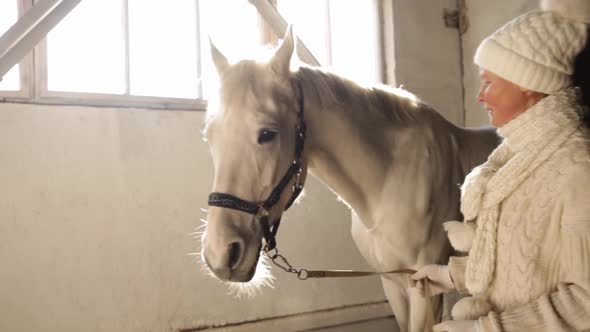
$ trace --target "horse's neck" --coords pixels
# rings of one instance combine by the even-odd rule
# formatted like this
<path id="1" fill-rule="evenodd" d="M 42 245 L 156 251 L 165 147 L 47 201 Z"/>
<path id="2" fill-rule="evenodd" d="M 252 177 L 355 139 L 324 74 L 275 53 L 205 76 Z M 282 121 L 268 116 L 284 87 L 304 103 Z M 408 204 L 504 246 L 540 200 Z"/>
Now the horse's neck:
<path id="1" fill-rule="evenodd" d="M 445 121 L 437 116 L 409 120 L 402 126 L 392 121 L 384 121 L 382 113 L 367 110 L 368 105 L 364 105 L 362 100 L 355 102 L 353 97 L 344 110 L 342 105 L 331 104 L 322 99 L 319 92 L 302 81 L 305 104 L 305 116 L 308 128 L 306 147 L 310 171 L 339 195 L 364 220 L 374 220 L 373 215 L 382 201 L 384 195 L 389 195 L 387 199 L 396 199 L 384 190 L 386 182 L 420 163 L 420 170 L 424 170 L 424 160 L 423 155 L 440 148 L 432 146 L 440 141 L 431 125 L 433 121 Z M 412 190 L 421 190 L 416 186 L 412 186 Z M 352 91 L 337 91 L 344 94 Z M 402 194 L 413 194 L 400 192 Z"/>
<path id="2" fill-rule="evenodd" d="M 391 152 L 387 149 L 390 145 L 384 141 L 380 144 L 367 144 L 376 138 L 366 137 L 375 134 L 354 126 L 350 119 L 342 117 L 341 113 L 329 110 L 322 110 L 312 105 L 306 113 L 306 118 L 308 122 L 309 133 L 307 147 L 307 154 L 310 171 L 333 190 L 360 215 L 365 215 L 370 208 L 370 203 L 375 196 L 379 194 L 380 184 L 378 179 L 383 179 L 388 171 L 388 166 L 391 162 Z"/>

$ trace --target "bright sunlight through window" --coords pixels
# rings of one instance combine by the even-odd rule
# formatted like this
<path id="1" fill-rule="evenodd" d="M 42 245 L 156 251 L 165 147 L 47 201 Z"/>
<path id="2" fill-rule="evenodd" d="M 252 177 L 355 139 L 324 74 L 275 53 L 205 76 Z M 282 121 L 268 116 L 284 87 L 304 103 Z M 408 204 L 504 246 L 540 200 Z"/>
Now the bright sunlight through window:
<path id="1" fill-rule="evenodd" d="M 335 72 L 357 81 L 367 83 L 380 82 L 378 27 L 377 13 L 375 0 L 278 0 L 278 9 L 287 20 L 293 24 L 295 31 L 323 66 L 329 67 Z"/>
<path id="2" fill-rule="evenodd" d="M 48 34 L 47 43 L 47 77 L 48 91 L 58 91 L 121 94 L 126 93 L 125 45 L 123 19 L 123 8 L 121 0 L 84 0 L 75 8 Z"/>
<path id="3" fill-rule="evenodd" d="M 203 0 L 199 2 L 201 15 L 200 17 L 201 23 L 202 57 L 203 69 L 202 76 L 204 84 L 203 89 L 203 94 L 205 98 L 210 95 L 216 84 L 217 76 L 210 56 L 209 37 L 217 48 L 232 62 L 248 57 L 254 56 L 261 48 L 259 27 L 258 22 L 258 14 L 256 8 L 250 4 L 247 0 Z"/>
<path id="4" fill-rule="evenodd" d="M 187 98 L 198 98 L 198 92 L 197 51 L 197 10 L 194 0 L 176 0 L 172 1 L 150 0 L 129 0 L 129 27 L 130 81 L 131 95 Z"/>
<path id="5" fill-rule="evenodd" d="M 330 29 L 328 0 L 278 0 L 277 7 L 282 16 L 293 25 L 294 32 L 301 39 L 314 55 L 321 65 L 326 66 L 331 64 Z"/>
<path id="6" fill-rule="evenodd" d="M 265 24 L 254 6 L 246 0 L 83 0 L 46 37 L 46 53 L 42 47 L 35 63 L 37 73 L 47 74 L 46 86 L 40 88 L 50 97 L 107 99 L 117 95 L 117 100 L 150 97 L 182 99 L 185 103 L 207 98 L 216 86 L 217 75 L 210 57 L 209 38 L 232 62 L 245 58 L 257 57 L 271 46 L 262 46 L 262 40 L 271 41 L 269 34 L 270 25 Z M 305 44 L 323 66 L 359 82 L 371 83 L 379 82 L 380 78 L 377 8 L 377 0 L 275 0 L 278 10 L 288 23 L 292 24 L 295 33 Z M 17 0 L 0 0 L 0 30 L 5 30 L 14 23 L 17 17 Z M 0 84 L 0 90 L 20 90 L 19 67 L 14 67 Z M 75 93 L 86 93 L 81 96 Z"/>

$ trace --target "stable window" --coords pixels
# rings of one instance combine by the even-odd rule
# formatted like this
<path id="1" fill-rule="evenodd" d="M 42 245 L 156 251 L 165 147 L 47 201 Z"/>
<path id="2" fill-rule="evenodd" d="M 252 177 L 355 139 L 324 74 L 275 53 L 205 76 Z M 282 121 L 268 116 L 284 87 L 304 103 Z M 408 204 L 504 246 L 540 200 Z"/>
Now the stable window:
<path id="1" fill-rule="evenodd" d="M 157 0 L 84 0 L 50 32 L 44 42 L 36 49 L 38 62 L 39 100 L 44 101 L 120 106 L 132 106 L 162 108 L 203 109 L 200 81 L 198 0 L 177 0 L 173 2 Z"/>
<path id="2" fill-rule="evenodd" d="M 83 0 L 60 22 L 34 50 L 34 65 L 24 60 L 9 72 L 0 83 L 0 96 L 8 101 L 40 103 L 183 109 L 204 109 L 206 99 L 213 89 L 216 77 L 209 55 L 209 37 L 232 60 L 251 56 L 266 43 L 276 46 L 277 39 L 249 0 Z M 355 80 L 375 82 L 381 80 L 378 39 L 377 0 L 269 0 L 294 28 L 295 32 L 308 47 L 322 65 Z M 4 31 L 14 23 L 17 17 L 32 6 L 32 0 L 2 0 L 0 4 L 0 31 Z"/>
<path id="3" fill-rule="evenodd" d="M 63 91 L 195 99 L 200 97 L 198 83 L 197 58 L 197 8 L 194 0 L 175 0 L 174 3 L 161 1 L 131 0 L 84 0 L 59 24 L 48 34 L 46 46 L 47 62 L 47 91 Z"/>
<path id="4" fill-rule="evenodd" d="M 330 67 L 332 71 L 357 81 L 368 83 L 382 82 L 382 74 L 380 54 L 380 27 L 377 4 L 377 0 L 278 0 L 277 7 L 281 13 L 294 27 L 295 31 L 323 66 Z"/>

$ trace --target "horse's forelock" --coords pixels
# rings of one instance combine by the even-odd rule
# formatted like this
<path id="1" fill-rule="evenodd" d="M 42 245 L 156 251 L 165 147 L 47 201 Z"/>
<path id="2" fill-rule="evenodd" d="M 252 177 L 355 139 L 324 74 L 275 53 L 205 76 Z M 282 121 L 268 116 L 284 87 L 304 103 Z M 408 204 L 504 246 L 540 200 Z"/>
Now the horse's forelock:
<path id="1" fill-rule="evenodd" d="M 293 103 L 295 93 L 290 78 L 280 77 L 269 68 L 268 64 L 250 60 L 244 60 L 230 67 L 224 74 L 220 83 L 221 85 L 217 95 L 210 97 L 203 133 L 206 138 L 212 123 L 226 112 L 242 112 L 247 109 L 254 110 L 263 110 L 267 112 L 271 112 L 280 109 L 288 109 Z"/>
<path id="2" fill-rule="evenodd" d="M 267 111 L 272 110 L 267 107 L 270 103 L 276 106 L 281 105 L 288 105 L 294 102 L 294 93 L 292 85 L 288 77 L 281 77 L 270 68 L 268 64 L 247 60 L 236 64 L 224 77 L 220 97 L 225 109 L 231 111 L 245 108 L 254 109 L 263 109 Z"/>

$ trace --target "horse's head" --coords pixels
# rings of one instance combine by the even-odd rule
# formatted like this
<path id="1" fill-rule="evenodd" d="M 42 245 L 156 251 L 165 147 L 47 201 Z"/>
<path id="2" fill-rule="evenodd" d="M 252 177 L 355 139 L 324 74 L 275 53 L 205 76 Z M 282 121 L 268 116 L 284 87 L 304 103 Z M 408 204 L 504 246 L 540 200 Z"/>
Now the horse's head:
<path id="1" fill-rule="evenodd" d="M 293 37 L 289 28 L 283 42 L 268 62 L 262 63 L 246 60 L 231 65 L 218 49 L 211 45 L 212 58 L 220 78 L 220 88 L 217 100 L 209 103 L 205 133 L 209 144 L 215 171 L 212 194 L 209 198 L 209 206 L 206 230 L 202 238 L 202 257 L 214 275 L 223 280 L 242 282 L 249 281 L 253 278 L 263 244 L 267 245 L 274 240 L 272 230 L 291 200 L 294 185 L 301 170 L 300 183 L 304 181 L 306 169 L 302 155 L 296 151 L 297 137 L 301 125 L 300 112 L 301 105 L 300 92 L 290 71 L 290 62 L 294 46 Z M 297 158 L 301 167 L 292 167 Z M 276 187 L 285 187 L 282 191 Z"/>

